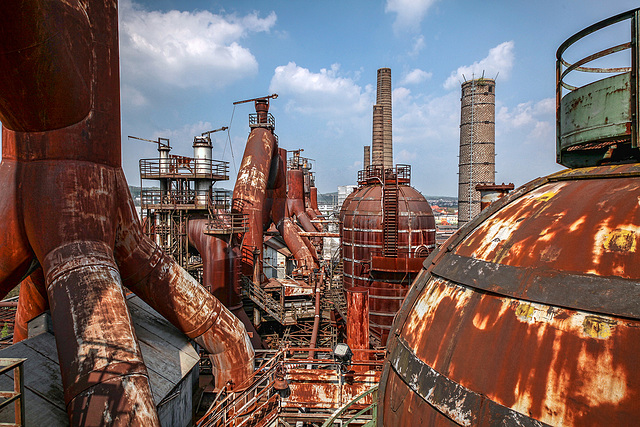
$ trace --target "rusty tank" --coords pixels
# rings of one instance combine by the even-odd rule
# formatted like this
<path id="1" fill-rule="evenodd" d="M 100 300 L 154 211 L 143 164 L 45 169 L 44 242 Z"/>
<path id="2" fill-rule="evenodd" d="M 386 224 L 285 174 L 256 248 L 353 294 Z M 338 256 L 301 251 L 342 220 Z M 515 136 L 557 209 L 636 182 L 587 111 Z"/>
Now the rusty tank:
<path id="1" fill-rule="evenodd" d="M 640 158 L 638 150 L 638 27 L 640 14 L 639 8 L 590 26 L 567 40 L 557 51 L 557 162 L 571 168 L 530 182 L 496 202 L 462 228 L 426 260 L 392 327 L 379 395 L 378 425 L 566 425 L 634 425 L 640 415 L 640 376 L 637 367 L 640 362 L 640 266 L 638 254 L 640 243 Z M 571 65 L 563 58 L 564 50 L 598 30 L 620 21 L 631 21 L 631 42 L 601 51 Z M 624 50 L 631 51 L 631 67 L 602 69 L 584 66 L 591 61 Z M 614 75 L 577 88 L 566 82 L 571 71 L 603 71 Z"/>
<path id="2" fill-rule="evenodd" d="M 394 169 L 372 166 L 359 173 L 359 187 L 345 199 L 340 212 L 340 232 L 343 254 L 343 281 L 345 289 L 364 288 L 369 289 L 370 310 L 369 321 L 371 329 L 383 346 L 389 332 L 394 316 L 400 307 L 410 284 L 420 270 L 424 259 L 435 247 L 435 223 L 431 207 L 422 194 L 410 186 L 410 165 L 397 165 Z"/>

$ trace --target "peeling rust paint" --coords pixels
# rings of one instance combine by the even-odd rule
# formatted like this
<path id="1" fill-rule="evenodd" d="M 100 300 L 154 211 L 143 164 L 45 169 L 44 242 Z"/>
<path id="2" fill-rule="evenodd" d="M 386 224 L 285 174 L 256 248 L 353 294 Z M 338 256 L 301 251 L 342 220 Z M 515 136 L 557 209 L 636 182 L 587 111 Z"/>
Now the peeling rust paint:
<path id="1" fill-rule="evenodd" d="M 0 68 L 5 71 L 0 86 L 0 119 L 2 123 L 2 161 L 0 165 L 2 232 L 6 242 L 0 249 L 0 290 L 4 295 L 29 273 L 34 259 L 40 263 L 52 316 L 70 425 L 99 425 L 109 422 L 120 425 L 159 425 L 146 370 L 124 298 L 123 283 L 192 338 L 201 337 L 208 349 L 218 355 L 221 381 L 231 376 L 239 383 L 253 372 L 253 354 L 246 333 L 234 316 L 143 235 L 121 166 L 117 2 L 93 0 L 77 2 L 30 0 L 2 2 L 0 18 L 7 32 L 2 40 Z M 25 291 L 22 307 L 30 305 Z"/>
<path id="2" fill-rule="evenodd" d="M 417 279 L 394 324 L 389 357 L 383 373 L 379 425 L 454 424 L 462 425 L 493 424 L 517 419 L 519 425 L 632 425 L 640 410 L 637 401 L 640 383 L 637 366 L 640 361 L 640 312 L 637 308 L 637 284 L 640 279 L 636 252 L 640 214 L 637 194 L 640 184 L 637 166 L 618 165 L 562 172 L 523 188 L 501 200 L 463 229 L 425 263 L 426 274 Z M 421 378 L 411 366 L 423 366 L 443 377 L 445 394 L 432 387 L 421 388 Z M 454 390 L 464 390 L 453 398 L 445 397 Z M 485 402 L 478 409 L 475 398 Z"/>

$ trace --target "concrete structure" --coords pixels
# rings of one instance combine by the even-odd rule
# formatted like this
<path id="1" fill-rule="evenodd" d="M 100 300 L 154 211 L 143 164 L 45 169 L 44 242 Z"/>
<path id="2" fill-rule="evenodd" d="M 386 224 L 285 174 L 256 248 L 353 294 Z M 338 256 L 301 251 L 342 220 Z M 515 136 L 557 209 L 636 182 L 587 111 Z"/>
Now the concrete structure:
<path id="1" fill-rule="evenodd" d="M 480 192 L 475 189 L 477 184 L 493 184 L 495 180 L 495 81 L 491 79 L 481 78 L 467 81 L 462 84 L 460 137 L 459 172 L 458 205 L 459 210 L 458 223 L 460 227 L 464 225 L 480 212 Z"/>

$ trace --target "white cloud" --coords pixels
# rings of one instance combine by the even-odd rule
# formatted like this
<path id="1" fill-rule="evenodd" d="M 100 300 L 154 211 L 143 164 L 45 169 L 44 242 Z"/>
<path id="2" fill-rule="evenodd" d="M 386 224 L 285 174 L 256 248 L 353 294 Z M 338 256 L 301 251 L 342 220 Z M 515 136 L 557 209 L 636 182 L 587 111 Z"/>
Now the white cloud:
<path id="1" fill-rule="evenodd" d="M 419 84 L 431 78 L 433 73 L 428 72 L 418 69 L 414 69 L 405 75 L 399 84 L 404 85 Z"/>
<path id="2" fill-rule="evenodd" d="M 184 125 L 180 128 L 176 129 L 166 129 L 155 132 L 152 138 L 153 139 L 160 137 L 169 138 L 171 145 L 175 145 L 179 143 L 183 145 L 189 144 L 193 141 L 193 137 L 201 134 L 202 133 L 213 129 L 212 124 L 207 121 L 200 121 L 198 122 Z M 218 133 L 214 134 L 214 136 Z"/>
<path id="3" fill-rule="evenodd" d="M 423 48 L 424 50 L 425 44 L 424 37 L 423 35 L 419 35 L 419 36 L 414 38 L 414 43 L 412 49 L 409 53 L 409 56 L 417 56 Z"/>
<path id="4" fill-rule="evenodd" d="M 385 11 L 395 13 L 398 15 L 393 25 L 395 32 L 410 31 L 418 31 L 422 20 L 429 9 L 438 0 L 387 0 Z"/>
<path id="5" fill-rule="evenodd" d="M 294 62 L 290 62 L 286 65 L 277 67 L 271 80 L 269 91 L 288 97 L 287 110 L 294 111 L 306 114 L 314 114 L 321 113 L 327 116 L 342 117 L 369 111 L 373 102 L 373 88 L 370 84 L 363 88 L 357 84 L 353 78 L 341 74 L 339 64 L 334 64 L 328 69 L 324 68 L 315 73 L 306 68 L 300 67 Z"/>
<path id="6" fill-rule="evenodd" d="M 474 77 L 479 77 L 484 73 L 485 76 L 493 78 L 499 73 L 502 78 L 508 78 L 514 62 L 514 41 L 508 41 L 502 43 L 494 48 L 490 49 L 488 56 L 479 61 L 475 62 L 471 65 L 459 67 L 456 71 L 452 72 L 449 78 L 445 81 L 444 86 L 447 89 L 452 89 L 458 86 L 465 78 L 468 80 Z"/>
<path id="7" fill-rule="evenodd" d="M 130 1 L 122 1 L 120 9 L 120 37 L 123 80 L 131 86 L 144 86 L 145 81 L 152 81 L 179 88 L 217 88 L 256 73 L 258 69 L 258 63 L 249 49 L 241 45 L 240 41 L 251 33 L 271 31 L 277 18 L 273 11 L 265 18 L 260 18 L 256 12 L 244 16 L 228 15 L 217 15 L 207 11 L 182 12 L 175 10 L 166 12 L 148 11 Z M 132 95 L 140 103 L 139 94 Z"/>
<path id="8" fill-rule="evenodd" d="M 405 149 L 401 149 L 395 156 L 394 154 L 394 160 L 396 163 L 403 164 L 409 164 L 413 162 L 417 157 L 417 153 L 414 151 L 410 151 Z"/>
<path id="9" fill-rule="evenodd" d="M 496 114 L 496 121 L 498 130 L 502 127 L 506 129 L 521 128 L 531 126 L 540 128 L 541 121 L 548 121 L 553 120 L 555 109 L 555 98 L 547 98 L 535 103 L 531 101 L 519 104 L 514 108 L 510 109 L 501 105 Z"/>

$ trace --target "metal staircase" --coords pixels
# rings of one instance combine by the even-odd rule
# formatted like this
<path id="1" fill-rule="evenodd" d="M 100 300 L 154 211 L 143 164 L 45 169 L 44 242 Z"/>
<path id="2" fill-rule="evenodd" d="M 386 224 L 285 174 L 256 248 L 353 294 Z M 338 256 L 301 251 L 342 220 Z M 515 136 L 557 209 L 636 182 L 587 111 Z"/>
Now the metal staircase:
<path id="1" fill-rule="evenodd" d="M 398 251 L 398 195 L 399 191 L 397 174 L 389 171 L 385 179 L 385 184 L 383 188 L 383 248 L 384 256 L 389 257 L 397 257 Z"/>

